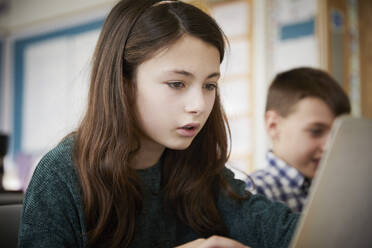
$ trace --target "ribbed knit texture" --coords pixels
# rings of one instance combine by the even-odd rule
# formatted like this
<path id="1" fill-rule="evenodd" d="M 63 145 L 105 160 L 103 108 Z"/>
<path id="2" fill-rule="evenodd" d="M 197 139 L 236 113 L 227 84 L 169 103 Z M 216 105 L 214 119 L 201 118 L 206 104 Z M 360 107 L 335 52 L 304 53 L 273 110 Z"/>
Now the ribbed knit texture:
<path id="1" fill-rule="evenodd" d="M 25 196 L 19 235 L 19 247 L 86 247 L 87 238 L 85 232 L 84 216 L 79 181 L 72 160 L 72 152 L 73 138 L 68 138 L 42 158 L 33 175 Z M 291 213 L 287 207 L 280 203 L 274 203 L 259 195 L 254 195 L 240 204 L 221 193 L 217 203 L 219 211 L 228 229 L 228 236 L 245 244 L 252 247 L 269 248 L 275 248 L 288 247 L 292 235 L 298 218 L 298 214 Z M 162 196 L 160 189 L 161 175 L 161 166 L 159 163 L 151 167 L 137 172 L 144 186 L 144 197 L 143 208 L 138 218 L 136 228 L 136 235 L 131 247 L 173 247 L 201 237 L 200 235 L 179 221 L 173 213 L 169 213 L 163 205 Z M 245 183 L 234 179 L 232 172 L 226 169 L 226 176 L 231 186 L 241 194 L 245 194 Z"/>

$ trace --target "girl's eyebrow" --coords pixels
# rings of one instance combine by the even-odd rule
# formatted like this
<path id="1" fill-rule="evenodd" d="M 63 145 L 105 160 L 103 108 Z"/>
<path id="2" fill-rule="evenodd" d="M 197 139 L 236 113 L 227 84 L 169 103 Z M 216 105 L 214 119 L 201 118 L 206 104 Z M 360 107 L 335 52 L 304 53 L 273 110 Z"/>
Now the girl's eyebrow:
<path id="1" fill-rule="evenodd" d="M 185 76 L 194 78 L 196 76 L 190 72 L 183 70 L 172 70 L 168 72 L 173 73 L 183 75 Z M 220 77 L 220 73 L 218 72 L 214 72 L 207 76 L 207 80 L 208 79 L 215 77 Z"/>

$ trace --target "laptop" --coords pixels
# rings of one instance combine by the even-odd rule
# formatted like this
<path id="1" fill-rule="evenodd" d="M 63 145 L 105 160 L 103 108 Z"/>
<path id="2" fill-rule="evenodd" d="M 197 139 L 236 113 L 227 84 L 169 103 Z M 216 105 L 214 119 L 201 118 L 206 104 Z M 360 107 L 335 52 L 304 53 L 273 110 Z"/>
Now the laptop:
<path id="1" fill-rule="evenodd" d="M 303 211 L 290 245 L 291 248 L 356 247 L 360 248 L 367 247 L 372 247 L 372 133 L 372 120 L 349 117 L 341 117 L 334 122 L 326 148 L 325 152 L 316 175 L 313 180 L 309 195 L 308 201 Z"/>

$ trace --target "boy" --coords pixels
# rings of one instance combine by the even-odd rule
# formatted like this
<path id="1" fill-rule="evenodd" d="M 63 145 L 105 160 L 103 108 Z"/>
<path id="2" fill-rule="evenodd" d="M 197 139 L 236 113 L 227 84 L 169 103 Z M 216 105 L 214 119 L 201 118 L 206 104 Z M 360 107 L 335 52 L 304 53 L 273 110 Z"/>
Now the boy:
<path id="1" fill-rule="evenodd" d="M 268 135 L 272 142 L 272 149 L 267 154 L 267 166 L 253 173 L 247 183 L 247 189 L 257 193 L 263 194 L 275 201 L 280 201 L 286 204 L 295 212 L 301 212 L 305 203 L 311 181 L 315 174 L 324 149 L 333 121 L 340 115 L 350 113 L 350 103 L 348 97 L 338 83 L 329 75 L 325 72 L 317 69 L 302 67 L 283 72 L 277 75 L 269 88 L 268 93 L 265 114 L 265 124 Z"/>

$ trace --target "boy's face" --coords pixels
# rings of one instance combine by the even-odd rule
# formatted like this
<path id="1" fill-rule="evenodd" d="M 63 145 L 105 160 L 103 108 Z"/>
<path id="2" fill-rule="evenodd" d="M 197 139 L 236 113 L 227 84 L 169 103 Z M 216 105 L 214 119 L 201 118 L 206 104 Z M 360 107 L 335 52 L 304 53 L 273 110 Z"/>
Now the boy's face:
<path id="1" fill-rule="evenodd" d="M 274 111 L 267 111 L 265 118 L 267 131 L 272 140 L 274 154 L 301 172 L 306 178 L 313 178 L 318 167 L 321 156 L 333 122 L 335 117 L 326 103 L 318 98 L 312 97 L 308 97 L 301 100 L 294 106 L 294 111 L 284 118 Z"/>

